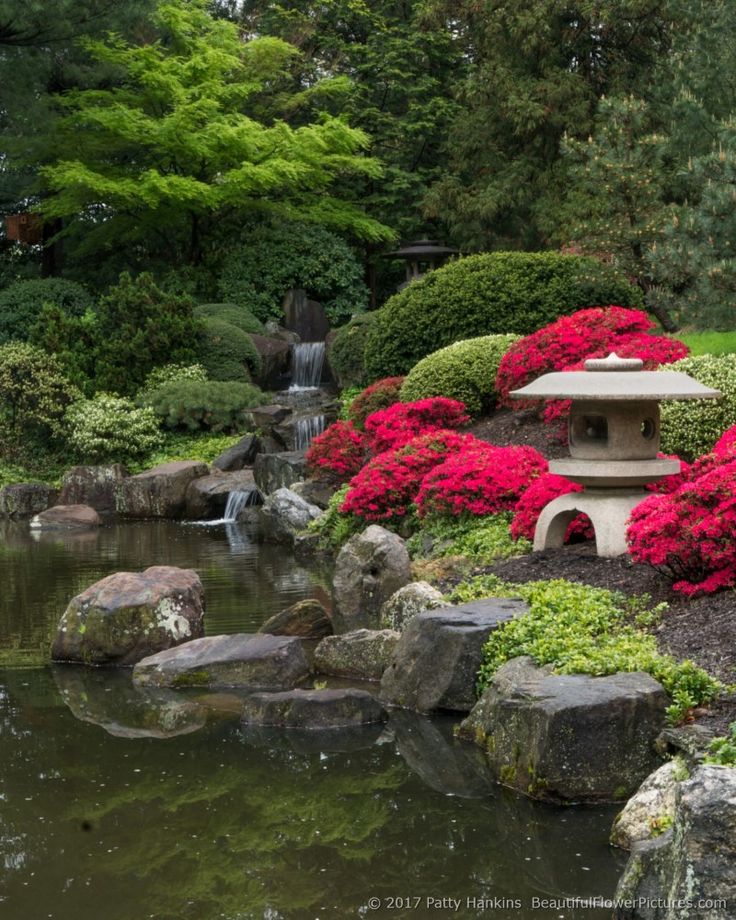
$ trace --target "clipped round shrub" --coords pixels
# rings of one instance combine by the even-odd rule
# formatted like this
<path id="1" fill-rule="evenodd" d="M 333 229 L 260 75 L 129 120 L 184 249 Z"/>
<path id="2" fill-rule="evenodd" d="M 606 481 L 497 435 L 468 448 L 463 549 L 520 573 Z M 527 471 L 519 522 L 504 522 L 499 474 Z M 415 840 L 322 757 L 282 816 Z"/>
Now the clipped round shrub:
<path id="1" fill-rule="evenodd" d="M 397 403 L 366 417 L 365 430 L 371 450 L 376 453 L 394 449 L 403 445 L 416 436 L 434 431 L 459 428 L 468 423 L 469 419 L 461 402 L 440 397 L 436 397 L 411 403 Z"/>
<path id="2" fill-rule="evenodd" d="M 235 432 L 243 429 L 246 422 L 245 409 L 264 404 L 269 398 L 253 384 L 233 381 L 202 381 L 178 380 L 164 385 L 148 394 L 147 401 L 156 416 L 166 427 L 174 429 L 185 429 L 190 431 L 205 430 L 217 432 Z"/>
<path id="3" fill-rule="evenodd" d="M 432 469 L 423 480 L 416 499 L 419 516 L 436 515 L 456 516 L 465 515 L 488 515 L 513 510 L 521 495 L 536 478 L 547 471 L 547 460 L 530 445 L 499 447 L 473 438 L 458 452 L 450 456 Z"/>
<path id="4" fill-rule="evenodd" d="M 219 293 L 223 300 L 245 306 L 261 320 L 281 319 L 284 294 L 291 288 L 303 288 L 311 298 L 321 302 L 331 323 L 337 325 L 347 320 L 352 314 L 365 308 L 368 301 L 368 290 L 363 279 L 363 268 L 356 254 L 341 237 L 320 226 L 293 222 L 255 227 L 248 232 L 246 245 L 231 251 L 225 258 L 219 282 Z"/>
<path id="5" fill-rule="evenodd" d="M 66 413 L 67 441 L 71 448 L 86 461 L 120 461 L 143 457 L 161 444 L 161 432 L 154 412 L 148 407 L 139 408 L 129 399 L 99 392 L 93 398 L 80 400 L 69 407 Z"/>
<path id="6" fill-rule="evenodd" d="M 439 430 L 419 435 L 395 450 L 386 451 L 373 458 L 351 481 L 340 511 L 344 513 L 351 513 L 365 520 L 389 522 L 405 518 L 414 502 L 424 477 L 432 468 L 443 461 L 447 455 L 461 449 L 473 437 L 452 431 Z"/>
<path id="7" fill-rule="evenodd" d="M 369 332 L 378 314 L 373 312 L 355 315 L 346 325 L 339 328 L 328 340 L 327 357 L 329 364 L 341 388 L 364 387 L 370 382 L 371 378 L 366 369 L 365 352 Z"/>
<path id="8" fill-rule="evenodd" d="M 339 481 L 346 482 L 359 471 L 365 462 L 367 451 L 366 437 L 349 421 L 337 421 L 331 425 L 320 435 L 313 439 L 305 457 L 309 470 L 314 473 L 325 472 L 333 474 Z"/>
<path id="9" fill-rule="evenodd" d="M 464 403 L 469 414 L 474 417 L 492 408 L 496 402 L 495 381 L 501 359 L 519 337 L 512 334 L 502 335 L 498 334 L 464 340 L 445 347 L 425 357 L 412 368 L 405 380 L 401 390 L 401 400 L 408 402 L 434 396 L 442 396 L 458 400 Z"/>
<path id="10" fill-rule="evenodd" d="M 358 393 L 351 402 L 348 412 L 348 417 L 359 430 L 364 429 L 367 417 L 398 402 L 400 398 L 401 387 L 404 381 L 404 377 L 391 377 L 377 381 Z"/>
<path id="11" fill-rule="evenodd" d="M 420 360 L 438 349 L 457 341 L 490 334 L 528 334 L 563 315 L 588 306 L 613 303 L 635 307 L 642 304 L 641 291 L 610 267 L 590 258 L 550 252 L 531 253 L 499 252 L 467 256 L 429 273 L 390 298 L 378 312 L 371 326 L 365 351 L 366 369 L 372 378 L 405 374 Z"/>
<path id="12" fill-rule="evenodd" d="M 207 303 L 196 306 L 194 310 L 194 316 L 202 320 L 215 319 L 230 323 L 247 333 L 265 335 L 265 325 L 252 313 L 245 307 L 230 303 Z"/>
<path id="13" fill-rule="evenodd" d="M 26 439 L 57 437 L 64 433 L 64 416 L 68 406 L 79 398 L 79 392 L 64 375 L 61 365 L 55 357 L 28 343 L 13 342 L 0 346 L 0 431 L 3 437 L 3 447 L 12 451 L 27 446 L 20 442 Z"/>
<path id="14" fill-rule="evenodd" d="M 69 316 L 81 316 L 92 304 L 92 298 L 85 288 L 74 282 L 56 278 L 47 278 L 15 282 L 4 289 L 0 291 L 0 344 L 13 340 L 24 341 L 28 339 L 32 328 L 37 322 L 44 304 L 50 304 L 57 307 Z"/>
<path id="15" fill-rule="evenodd" d="M 252 375 L 257 375 L 261 367 L 261 358 L 250 336 L 242 330 L 228 322 L 216 319 L 208 319 L 203 322 L 203 332 L 197 344 L 197 349 L 199 361 L 206 371 L 208 377 L 215 381 L 235 381 L 248 382 Z"/>
<path id="16" fill-rule="evenodd" d="M 718 389 L 722 394 L 721 399 L 662 402 L 661 407 L 661 443 L 663 451 L 684 456 L 688 459 L 693 459 L 712 450 L 724 431 L 736 423 L 736 354 L 691 356 L 668 366 L 667 370 L 685 372 L 706 386 Z"/>
<path id="17" fill-rule="evenodd" d="M 736 586 L 736 508 L 733 503 L 736 492 L 736 460 L 726 460 L 672 492 L 652 495 L 639 504 L 632 512 L 627 533 L 630 553 L 634 561 L 648 564 L 665 571 L 675 578 L 674 589 L 688 596 L 711 593 L 719 589 Z"/>

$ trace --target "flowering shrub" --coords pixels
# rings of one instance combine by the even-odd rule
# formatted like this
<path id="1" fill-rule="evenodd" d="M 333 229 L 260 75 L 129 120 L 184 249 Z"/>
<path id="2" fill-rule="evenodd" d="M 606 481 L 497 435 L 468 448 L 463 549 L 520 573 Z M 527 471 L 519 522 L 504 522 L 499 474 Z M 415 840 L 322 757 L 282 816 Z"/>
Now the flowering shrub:
<path id="1" fill-rule="evenodd" d="M 681 486 L 674 492 L 652 495 L 633 510 L 627 533 L 631 556 L 637 562 L 644 562 L 669 573 L 677 579 L 673 589 L 689 596 L 714 592 L 720 588 L 736 586 L 736 460 L 727 460 Z"/>
<path id="2" fill-rule="evenodd" d="M 397 403 L 367 417 L 365 421 L 365 428 L 372 450 L 376 454 L 402 446 L 418 435 L 436 431 L 458 428 L 470 422 L 463 403 L 451 399 L 436 397 L 409 403 Z"/>
<path id="3" fill-rule="evenodd" d="M 352 422 L 338 421 L 331 425 L 320 435 L 314 438 L 306 454 L 307 465 L 311 472 L 327 471 L 336 475 L 340 481 L 347 481 L 359 471 L 365 461 L 367 450 L 366 436 L 355 428 Z"/>
<path id="4" fill-rule="evenodd" d="M 563 317 L 512 345 L 501 360 L 496 381 L 500 404 L 518 408 L 520 403 L 509 399 L 508 392 L 523 386 L 545 373 L 573 368 L 589 357 L 604 357 L 612 351 L 627 357 L 641 357 L 647 365 L 653 367 L 685 357 L 688 353 L 687 346 L 677 340 L 649 334 L 654 325 L 645 312 L 615 306 L 584 309 Z"/>
<path id="5" fill-rule="evenodd" d="M 736 424 L 725 431 L 713 447 L 713 453 L 720 457 L 736 458 Z"/>
<path id="6" fill-rule="evenodd" d="M 399 447 L 382 453 L 375 457 L 353 478 L 340 511 L 344 513 L 350 512 L 370 521 L 386 521 L 405 518 L 417 495 L 423 478 L 432 468 L 443 461 L 447 455 L 464 447 L 473 437 L 444 429 L 420 435 Z"/>
<path id="7" fill-rule="evenodd" d="M 377 381 L 361 391 L 351 403 L 348 412 L 348 419 L 359 429 L 363 430 L 367 416 L 386 408 L 400 401 L 401 388 L 404 381 L 404 377 L 388 377 Z"/>
<path id="8" fill-rule="evenodd" d="M 519 498 L 530 483 L 547 470 L 547 461 L 538 451 L 528 446 L 499 447 L 475 439 L 449 457 L 427 474 L 422 483 L 417 499 L 418 515 L 441 514 L 456 516 L 466 513 L 484 515 L 513 510 Z"/>
<path id="9" fill-rule="evenodd" d="M 559 475 L 547 472 L 537 477 L 520 496 L 516 504 L 510 530 L 515 539 L 533 540 L 536 525 L 541 512 L 548 503 L 561 495 L 583 491 L 583 487 Z M 594 535 L 591 523 L 586 515 L 580 514 L 569 524 L 565 537 L 566 544 L 573 536 L 585 539 L 592 539 Z"/>
<path id="10" fill-rule="evenodd" d="M 119 460 L 144 456 L 161 444 L 161 435 L 154 411 L 150 408 L 137 408 L 130 399 L 101 393 L 91 399 L 81 400 L 71 405 L 66 413 L 68 432 L 67 439 L 70 446 L 83 458 L 96 461 Z"/>
<path id="11" fill-rule="evenodd" d="M 203 382 L 207 380 L 207 372 L 201 364 L 189 364 L 173 363 L 154 368 L 148 375 L 140 393 L 147 393 L 167 384 L 184 380 Z"/>
<path id="12" fill-rule="evenodd" d="M 702 455 L 710 451 L 726 429 L 736 424 L 736 354 L 712 355 L 708 354 L 686 358 L 670 366 L 667 369 L 687 373 L 706 386 L 718 389 L 722 394 L 720 399 L 678 401 L 661 403 L 661 437 L 663 450 L 692 458 Z"/>

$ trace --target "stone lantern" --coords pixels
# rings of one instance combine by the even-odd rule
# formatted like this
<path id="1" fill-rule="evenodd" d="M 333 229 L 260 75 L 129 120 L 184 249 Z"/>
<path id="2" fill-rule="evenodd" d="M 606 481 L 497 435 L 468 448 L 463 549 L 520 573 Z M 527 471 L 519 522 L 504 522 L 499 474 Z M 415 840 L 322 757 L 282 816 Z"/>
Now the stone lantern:
<path id="1" fill-rule="evenodd" d="M 405 260 L 406 274 L 406 280 L 398 287 L 399 291 L 412 281 L 421 277 L 426 273 L 439 267 L 452 255 L 456 254 L 457 250 L 445 246 L 434 240 L 423 239 L 408 243 L 400 249 L 386 254 L 385 258 L 400 259 Z"/>
<path id="2" fill-rule="evenodd" d="M 644 371 L 641 359 L 623 359 L 612 353 L 606 359 L 588 359 L 582 372 L 562 372 L 546 374 L 524 387 L 509 393 L 515 399 L 568 399 L 572 401 L 568 425 L 570 457 L 550 461 L 549 470 L 585 487 L 583 492 L 566 494 L 555 499 L 544 508 L 537 523 L 534 538 L 534 550 L 562 546 L 568 525 L 581 512 L 588 516 L 594 528 L 598 556 L 613 557 L 627 552 L 625 529 L 631 512 L 646 496 L 644 485 L 680 471 L 679 460 L 657 458 L 660 445 L 659 400 L 717 399 L 721 392 L 706 387 L 684 373 L 671 371 Z"/>

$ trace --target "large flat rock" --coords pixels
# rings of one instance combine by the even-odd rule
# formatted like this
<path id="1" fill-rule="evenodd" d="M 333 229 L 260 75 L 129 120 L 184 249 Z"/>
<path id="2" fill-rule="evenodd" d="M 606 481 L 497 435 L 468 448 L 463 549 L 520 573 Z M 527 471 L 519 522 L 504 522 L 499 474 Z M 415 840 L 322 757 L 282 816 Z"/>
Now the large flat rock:
<path id="1" fill-rule="evenodd" d="M 328 636 L 321 641 L 315 650 L 314 665 L 317 672 L 327 675 L 365 680 L 379 681 L 393 658 L 399 638 L 399 633 L 391 630 L 374 630 L 360 629 L 346 634 Z"/>
<path id="2" fill-rule="evenodd" d="M 276 691 L 292 689 L 303 683 L 309 676 L 308 661 L 299 638 L 258 634 L 237 634 L 201 638 L 178 648 L 150 656 L 137 664 L 133 673 L 133 681 L 137 686 L 176 687 L 242 688 L 254 691 Z"/>
<path id="3" fill-rule="evenodd" d="M 314 730 L 324 730 L 379 723 L 387 720 L 387 714 L 383 706 L 369 693 L 356 689 L 338 689 L 304 690 L 298 689 L 287 692 L 255 694 L 246 699 L 243 712 L 243 722 L 248 725 L 263 726 L 274 726 L 291 729 Z"/>
<path id="4" fill-rule="evenodd" d="M 482 659 L 482 649 L 492 631 L 527 611 L 527 605 L 521 600 L 490 598 L 461 605 L 420 613 L 410 620 L 400 638 L 393 660 L 383 675 L 380 697 L 390 704 L 421 712 L 430 712 L 434 710 L 471 711 L 477 699 L 475 688 Z"/>
<path id="5" fill-rule="evenodd" d="M 261 504 L 262 500 L 256 487 L 252 471 L 248 469 L 226 473 L 218 471 L 192 480 L 187 487 L 185 516 L 189 520 L 221 519 L 224 515 L 229 495 L 234 492 L 247 493 L 247 504 Z"/>
<path id="6" fill-rule="evenodd" d="M 536 799 L 557 802 L 621 801 L 629 797 L 661 761 L 654 744 L 664 725 L 669 699 L 660 684 L 646 673 L 634 672 L 595 677 L 586 674 L 554 675 L 549 667 L 538 667 L 529 657 L 518 657 L 500 667 L 469 717 L 461 724 L 461 735 L 484 745 L 491 768 L 501 782 Z"/>
<path id="7" fill-rule="evenodd" d="M 31 517 L 45 510 L 54 504 L 58 495 L 58 490 L 45 483 L 18 483 L 5 486 L 0 489 L 0 517 L 7 517 L 13 519 L 19 519 Z"/>
<path id="8" fill-rule="evenodd" d="M 71 505 L 56 505 L 39 513 L 32 518 L 30 525 L 32 529 L 47 530 L 73 530 L 95 528 L 100 526 L 101 522 L 100 516 L 94 508 L 83 504 L 75 504 Z"/>
<path id="9" fill-rule="evenodd" d="M 195 461 L 176 461 L 160 465 L 137 475 L 126 478 L 115 484 L 115 505 L 117 513 L 123 517 L 136 518 L 153 518 L 176 519 L 183 517 L 186 509 L 187 490 L 193 481 L 208 474 L 207 464 Z"/>

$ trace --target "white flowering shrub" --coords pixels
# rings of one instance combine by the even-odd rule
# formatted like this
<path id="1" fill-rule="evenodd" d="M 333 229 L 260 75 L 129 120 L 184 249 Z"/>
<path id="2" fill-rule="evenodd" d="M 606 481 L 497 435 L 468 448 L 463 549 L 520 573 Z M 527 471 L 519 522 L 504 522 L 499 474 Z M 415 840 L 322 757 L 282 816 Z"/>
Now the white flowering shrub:
<path id="1" fill-rule="evenodd" d="M 144 456 L 160 445 L 162 438 L 156 415 L 150 407 L 139 408 L 129 399 L 99 392 L 91 399 L 81 400 L 69 407 L 66 414 L 67 440 L 70 447 L 84 459 L 95 461 L 119 461 Z"/>
<path id="2" fill-rule="evenodd" d="M 704 385 L 721 391 L 722 397 L 716 400 L 693 400 L 661 403 L 661 442 L 663 451 L 692 459 L 711 451 L 715 443 L 726 430 L 736 423 L 736 354 L 706 355 L 688 357 L 669 365 L 663 366 L 663 370 L 687 373 Z"/>
<path id="3" fill-rule="evenodd" d="M 181 381 L 193 381 L 204 382 L 208 379 L 206 369 L 200 364 L 190 364 L 172 363 L 154 368 L 148 375 L 139 394 L 139 401 L 146 395 L 164 385 Z"/>

